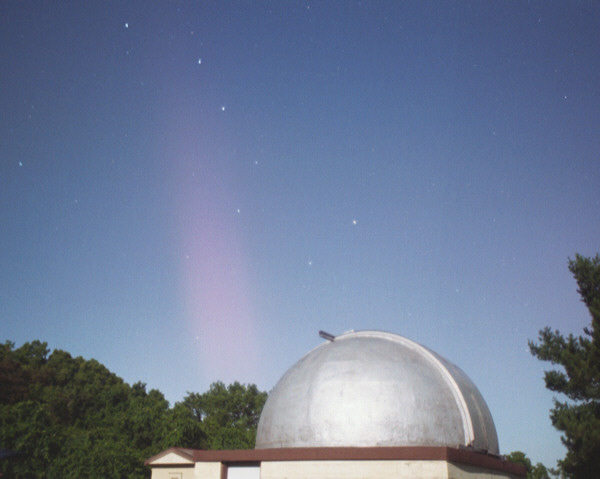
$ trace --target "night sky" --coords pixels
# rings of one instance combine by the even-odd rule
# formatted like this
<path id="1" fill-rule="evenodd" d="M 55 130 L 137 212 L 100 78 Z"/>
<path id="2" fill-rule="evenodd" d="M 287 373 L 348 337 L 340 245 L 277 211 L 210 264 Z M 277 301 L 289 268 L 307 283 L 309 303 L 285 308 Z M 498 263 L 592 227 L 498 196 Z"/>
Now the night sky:
<path id="1" fill-rule="evenodd" d="M 600 250 L 600 2 L 140 2 L 6 2 L 0 4 L 0 312 L 0 339 L 21 344 L 38 338 L 54 348 L 99 361 L 130 383 L 141 381 L 163 392 L 173 405 L 189 392 L 204 392 L 213 381 L 253 383 L 268 391 L 293 363 L 322 341 L 317 330 L 338 334 L 348 330 L 379 329 L 399 333 L 430 348 L 460 366 L 479 387 L 494 416 L 502 454 L 518 449 L 551 467 L 565 452 L 548 416 L 553 395 L 544 388 L 543 371 L 550 366 L 530 356 L 527 344 L 545 325 L 579 335 L 590 320 L 566 264 L 577 252 L 590 257 Z"/>

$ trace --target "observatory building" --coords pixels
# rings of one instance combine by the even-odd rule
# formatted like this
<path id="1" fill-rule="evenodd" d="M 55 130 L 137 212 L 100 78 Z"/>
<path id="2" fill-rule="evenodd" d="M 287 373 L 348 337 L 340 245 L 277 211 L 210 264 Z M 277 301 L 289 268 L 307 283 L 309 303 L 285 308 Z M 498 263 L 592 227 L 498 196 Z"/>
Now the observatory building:
<path id="1" fill-rule="evenodd" d="M 270 393 L 260 418 L 255 450 L 209 451 L 171 448 L 149 459 L 153 479 L 305 479 L 309 478 L 392 479 L 516 479 L 525 475 L 525 469 L 504 460 L 500 455 L 497 436 L 492 416 L 480 392 L 461 369 L 427 348 L 399 335 L 377 331 L 350 332 L 334 337 L 322 332 L 326 341 L 308 353 L 285 373 Z"/>

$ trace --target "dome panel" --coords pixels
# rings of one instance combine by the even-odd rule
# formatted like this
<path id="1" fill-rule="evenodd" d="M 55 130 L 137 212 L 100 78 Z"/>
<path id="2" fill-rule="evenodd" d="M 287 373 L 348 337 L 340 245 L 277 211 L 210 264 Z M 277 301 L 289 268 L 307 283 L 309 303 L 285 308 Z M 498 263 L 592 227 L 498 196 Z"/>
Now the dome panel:
<path id="1" fill-rule="evenodd" d="M 261 415 L 257 433 L 256 448 L 308 447 L 433 446 L 450 446 L 469 445 L 498 454 L 496 433 L 491 415 L 479 392 L 468 378 L 460 369 L 426 348 L 398 335 L 374 331 L 347 333 L 319 346 L 307 354 L 284 374 L 269 396 Z"/>

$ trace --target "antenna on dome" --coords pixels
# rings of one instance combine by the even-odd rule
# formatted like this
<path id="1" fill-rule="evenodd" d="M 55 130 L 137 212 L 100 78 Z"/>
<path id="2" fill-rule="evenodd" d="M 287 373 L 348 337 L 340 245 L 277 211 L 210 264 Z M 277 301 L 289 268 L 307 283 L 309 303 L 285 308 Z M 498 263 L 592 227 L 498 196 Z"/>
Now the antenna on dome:
<path id="1" fill-rule="evenodd" d="M 331 334 L 321 330 L 318 333 L 320 337 L 329 341 L 333 341 L 335 340 L 335 336 Z"/>

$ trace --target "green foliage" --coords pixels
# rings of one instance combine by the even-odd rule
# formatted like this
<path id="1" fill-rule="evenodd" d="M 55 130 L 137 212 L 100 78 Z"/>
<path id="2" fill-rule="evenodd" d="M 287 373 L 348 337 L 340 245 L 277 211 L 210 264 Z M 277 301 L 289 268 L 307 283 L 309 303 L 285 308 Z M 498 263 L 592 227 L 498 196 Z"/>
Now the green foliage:
<path id="1" fill-rule="evenodd" d="M 514 451 L 509 454 L 505 456 L 507 460 L 514 463 L 526 467 L 526 479 L 551 479 L 550 473 L 546 467 L 542 463 L 538 463 L 534 466 L 531 461 L 526 455 L 526 454 L 520 451 Z"/>
<path id="2" fill-rule="evenodd" d="M 569 268 L 577 282 L 579 295 L 591 314 L 591 327 L 584 328 L 584 335 L 576 337 L 571 334 L 565 337 L 557 331 L 546 328 L 540 331 L 539 343 L 529 342 L 530 352 L 539 359 L 562 367 L 562 370 L 553 370 L 545 372 L 545 382 L 548 389 L 565 395 L 569 401 L 561 402 L 556 399 L 550 417 L 555 428 L 563 432 L 562 440 L 567 448 L 567 453 L 564 459 L 559 462 L 560 471 L 565 477 L 580 479 L 596 479 L 600 470 L 600 255 L 588 259 L 577 254 L 575 260 L 569 260 Z"/>
<path id="3" fill-rule="evenodd" d="M 35 341 L 15 350 L 13 343 L 7 342 L 0 349 L 0 389 L 2 393 L 0 407 L 0 442 L 2 446 L 24 453 L 19 458 L 0 463 L 1 471 L 15 477 L 61 477 L 65 475 L 75 477 L 148 477 L 148 472 L 143 465 L 144 460 L 162 449 L 160 438 L 167 421 L 169 404 L 157 390 L 146 393 L 144 385 L 129 386 L 96 361 L 73 358 L 67 352 L 56 350 L 50 355 L 46 343 Z"/>
<path id="4" fill-rule="evenodd" d="M 267 393 L 259 391 L 255 385 L 243 385 L 237 382 L 226 387 L 222 382 L 216 382 L 211 385 L 209 390 L 203 394 L 193 393 L 188 393 L 182 404 L 189 409 L 201 426 L 205 434 L 205 448 L 210 449 L 246 449 L 255 447 L 256 431 L 261 412 L 267 397 Z"/>
<path id="5" fill-rule="evenodd" d="M 187 400 L 171 408 L 161 392 L 155 390 L 147 391 L 143 383 L 129 385 L 96 361 L 73 357 L 65 351 L 54 350 L 51 355 L 46 343 L 34 341 L 16 349 L 11 341 L 0 345 L 0 446 L 20 452 L 20 456 L 0 461 L 0 470 L 6 477 L 23 478 L 50 478 L 75 477 L 98 478 L 142 478 L 150 476 L 150 471 L 143 464 L 146 459 L 169 447 L 206 448 L 217 444 L 223 447 L 252 447 L 258 418 L 266 396 L 253 386 L 242 386 L 236 383 L 226 388 L 222 383 L 216 383 L 205 395 L 190 394 Z M 199 410 L 186 404 L 189 398 L 200 398 Z"/>

